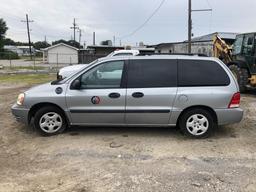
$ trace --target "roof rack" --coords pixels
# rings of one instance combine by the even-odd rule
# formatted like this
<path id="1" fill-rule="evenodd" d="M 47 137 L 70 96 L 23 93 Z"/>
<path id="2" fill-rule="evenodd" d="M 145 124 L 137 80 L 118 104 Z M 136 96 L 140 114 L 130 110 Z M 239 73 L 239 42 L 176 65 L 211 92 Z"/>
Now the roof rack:
<path id="1" fill-rule="evenodd" d="M 197 53 L 141 53 L 138 55 L 136 56 L 144 56 L 159 55 L 178 55 L 191 56 L 207 57 L 209 57 L 205 54 Z"/>

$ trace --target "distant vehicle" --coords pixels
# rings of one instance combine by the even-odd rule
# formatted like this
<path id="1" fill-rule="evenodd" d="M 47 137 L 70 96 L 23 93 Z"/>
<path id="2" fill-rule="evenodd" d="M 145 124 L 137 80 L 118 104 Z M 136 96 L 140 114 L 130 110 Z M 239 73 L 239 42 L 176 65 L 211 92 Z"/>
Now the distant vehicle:
<path id="1" fill-rule="evenodd" d="M 68 126 L 72 125 L 105 126 L 164 126 L 166 127 L 178 125 L 183 132 L 187 135 L 194 138 L 200 138 L 209 136 L 216 126 L 230 124 L 240 122 L 243 116 L 243 110 L 239 108 L 240 100 L 239 86 L 234 76 L 227 66 L 218 59 L 212 58 L 195 56 L 169 55 L 164 56 L 156 55 L 154 56 L 118 57 L 105 57 L 86 67 L 75 74 L 65 79 L 41 85 L 33 88 L 19 95 L 16 103 L 12 108 L 12 112 L 16 119 L 29 125 L 32 121 L 35 128 L 41 133 L 48 136 L 60 133 Z"/>
<path id="2" fill-rule="evenodd" d="M 139 50 L 117 50 L 113 52 L 108 55 L 107 57 L 120 56 L 135 56 L 140 54 Z"/>
<path id="3" fill-rule="evenodd" d="M 61 68 L 58 72 L 57 75 L 57 79 L 65 78 L 77 72 L 83 68 L 89 65 L 90 64 L 79 64 L 77 65 L 73 65 Z M 140 54 L 139 50 L 118 50 L 109 54 L 107 57 L 122 56 L 135 56 Z"/>
<path id="4" fill-rule="evenodd" d="M 90 64 L 76 64 L 78 65 L 73 65 L 64 67 L 60 69 L 59 70 L 57 73 L 57 79 L 63 79 L 70 76 L 71 75 L 75 73 L 83 68 L 87 67 Z"/>

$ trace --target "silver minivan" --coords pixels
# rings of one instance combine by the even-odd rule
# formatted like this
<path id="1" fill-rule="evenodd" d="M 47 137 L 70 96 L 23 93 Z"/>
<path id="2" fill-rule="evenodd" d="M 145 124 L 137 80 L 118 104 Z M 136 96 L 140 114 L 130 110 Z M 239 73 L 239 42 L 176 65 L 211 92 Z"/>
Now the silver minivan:
<path id="1" fill-rule="evenodd" d="M 163 126 L 167 127 L 174 126 L 178 126 L 187 135 L 196 138 L 203 138 L 209 136 L 218 125 L 223 125 L 236 123 L 242 121 L 243 110 L 239 108 L 240 100 L 239 88 L 235 78 L 226 65 L 219 60 L 214 58 L 196 56 L 174 55 L 155 55 L 153 56 L 134 56 L 105 58 L 85 68 L 68 78 L 37 86 L 19 95 L 17 102 L 12 108 L 12 112 L 17 120 L 24 122 L 28 125 L 32 124 L 38 131 L 44 135 L 52 135 L 63 132 L 66 127 L 74 125 L 89 126 Z"/>

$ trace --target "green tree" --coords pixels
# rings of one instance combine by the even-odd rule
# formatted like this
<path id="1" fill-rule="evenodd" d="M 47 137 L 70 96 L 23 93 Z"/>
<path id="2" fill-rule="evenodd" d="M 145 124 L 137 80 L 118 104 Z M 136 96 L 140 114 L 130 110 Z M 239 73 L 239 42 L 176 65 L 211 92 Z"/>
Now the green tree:
<path id="1" fill-rule="evenodd" d="M 1 52 L 3 49 L 5 36 L 6 32 L 8 29 L 8 28 L 5 21 L 1 18 L 0 19 L 0 48 Z"/>
<path id="2" fill-rule="evenodd" d="M 79 43 L 79 42 L 72 40 L 70 40 L 66 43 L 68 43 L 68 45 L 78 48 L 82 48 Z"/>
<path id="3" fill-rule="evenodd" d="M 37 42 L 36 42 L 33 44 L 34 48 L 38 50 L 46 48 L 50 46 L 50 44 L 44 41 L 39 41 Z"/>
<path id="4" fill-rule="evenodd" d="M 55 44 L 63 43 L 74 47 L 79 48 L 80 47 L 81 48 L 83 47 L 79 45 L 79 42 L 72 40 L 67 41 L 62 39 L 52 42 L 52 45 L 57 45 Z"/>
<path id="5" fill-rule="evenodd" d="M 65 40 L 61 39 L 59 40 L 55 40 L 57 41 L 52 42 L 52 45 L 55 45 L 61 43 L 67 44 L 69 43 Z"/>
<path id="6" fill-rule="evenodd" d="M 13 40 L 9 38 L 5 38 L 3 42 L 4 42 L 4 45 L 16 45 L 16 42 Z"/>

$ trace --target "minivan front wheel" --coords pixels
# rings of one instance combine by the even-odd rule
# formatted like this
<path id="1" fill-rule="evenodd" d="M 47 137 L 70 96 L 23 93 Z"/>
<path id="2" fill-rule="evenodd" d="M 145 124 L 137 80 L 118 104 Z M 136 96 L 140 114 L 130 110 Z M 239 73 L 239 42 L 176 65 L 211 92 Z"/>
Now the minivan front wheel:
<path id="1" fill-rule="evenodd" d="M 35 115 L 34 124 L 35 128 L 39 131 L 40 134 L 47 136 L 49 136 L 57 134 L 63 132 L 67 126 L 67 124 L 65 118 L 65 117 L 60 109 L 57 108 L 52 106 L 47 106 L 38 110 Z"/>
<path id="2" fill-rule="evenodd" d="M 195 138 L 205 138 L 209 136 L 212 132 L 214 127 L 214 120 L 211 114 L 207 110 L 201 109 L 197 108 L 199 109 L 193 109 L 186 112 L 181 116 L 180 120 L 179 125 L 183 133 L 188 136 Z"/>

